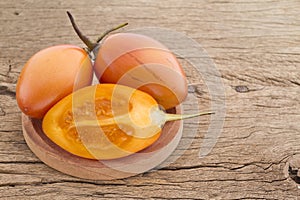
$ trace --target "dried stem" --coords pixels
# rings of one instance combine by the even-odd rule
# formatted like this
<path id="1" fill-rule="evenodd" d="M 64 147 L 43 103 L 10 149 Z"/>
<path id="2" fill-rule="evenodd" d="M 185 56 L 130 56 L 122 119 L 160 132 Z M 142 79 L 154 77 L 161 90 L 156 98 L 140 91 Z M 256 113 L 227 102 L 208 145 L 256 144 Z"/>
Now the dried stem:
<path id="1" fill-rule="evenodd" d="M 76 33 L 79 37 L 86 45 L 87 46 L 89 51 L 92 51 L 97 45 L 97 43 L 90 42 L 92 41 L 82 33 L 75 22 L 74 18 L 73 17 L 69 11 L 67 11 L 68 16 L 74 29 Z"/>

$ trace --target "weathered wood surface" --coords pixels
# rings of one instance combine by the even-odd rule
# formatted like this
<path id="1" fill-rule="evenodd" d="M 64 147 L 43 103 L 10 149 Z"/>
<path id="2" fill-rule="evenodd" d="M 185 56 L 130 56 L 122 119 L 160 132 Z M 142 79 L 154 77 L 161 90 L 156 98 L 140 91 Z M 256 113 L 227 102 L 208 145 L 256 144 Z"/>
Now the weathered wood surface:
<path id="1" fill-rule="evenodd" d="M 176 0 L 158 1 L 119 1 L 115 0 L 95 1 L 61 1 L 1 0 L 0 8 L 0 118 L 0 199 L 69 199 L 118 198 L 139 199 L 143 198 L 162 199 L 180 198 L 188 199 L 300 199 L 300 182 L 296 172 L 300 164 L 300 22 L 299 18 L 300 8 L 300 0 L 281 1 L 277 0 L 259 1 L 244 0 L 212 1 L 181 1 Z M 131 29 L 146 26 L 157 26 L 172 29 L 184 33 L 198 42 L 204 47 L 219 69 L 226 92 L 226 117 L 223 130 L 213 151 L 207 156 L 200 159 L 198 153 L 209 122 L 205 120 L 199 125 L 189 121 L 185 133 L 192 129 L 198 129 L 198 133 L 190 146 L 179 159 L 170 165 L 158 170 L 127 179 L 111 181 L 91 181 L 74 178 L 53 170 L 38 160 L 28 148 L 22 135 L 21 126 L 21 114 L 15 102 L 15 85 L 22 66 L 31 55 L 38 50 L 55 44 L 68 43 L 82 45 L 71 28 L 65 13 L 69 9 L 75 16 L 80 27 L 93 38 L 112 25 L 126 21 L 130 23 Z M 204 106 L 209 105 L 209 97 L 204 85 L 191 88 L 190 95 L 195 95 Z M 182 144 L 188 140 L 187 136 L 182 139 Z"/>

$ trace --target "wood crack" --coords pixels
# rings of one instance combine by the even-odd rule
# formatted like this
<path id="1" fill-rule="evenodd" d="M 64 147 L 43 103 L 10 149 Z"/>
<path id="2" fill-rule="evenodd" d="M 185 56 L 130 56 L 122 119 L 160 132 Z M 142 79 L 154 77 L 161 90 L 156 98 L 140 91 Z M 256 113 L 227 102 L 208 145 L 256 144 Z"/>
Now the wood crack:
<path id="1" fill-rule="evenodd" d="M 169 171 L 188 170 L 206 168 L 221 168 L 227 170 L 227 169 L 230 170 L 234 171 L 243 169 L 244 168 L 252 165 L 257 167 L 265 171 L 269 169 L 274 165 L 279 165 L 285 162 L 291 155 L 287 155 L 278 161 L 274 162 L 252 162 L 241 164 L 242 163 L 226 162 L 222 162 L 214 164 L 197 165 L 187 166 L 183 166 L 177 167 L 170 166 L 162 168 L 159 170 Z M 240 165 L 237 167 L 230 167 L 224 166 L 229 164 L 230 165 Z M 265 164 L 269 164 L 265 167 L 261 166 L 263 165 L 267 165 Z"/>
<path id="2" fill-rule="evenodd" d="M 37 161 L 0 161 L 0 164 L 45 164 L 41 161 L 39 160 Z"/>
<path id="3" fill-rule="evenodd" d="M 295 81 L 291 80 L 290 81 L 291 83 L 297 86 L 300 86 L 300 82 Z"/>
<path id="4" fill-rule="evenodd" d="M 230 169 L 223 166 L 215 165 L 193 165 L 191 166 L 184 166 L 176 167 L 170 166 L 162 168 L 159 170 L 170 171 L 186 170 L 190 170 L 204 168 L 217 168 Z"/>
<path id="5" fill-rule="evenodd" d="M 105 182 L 103 183 L 99 182 L 87 181 L 83 179 L 81 180 L 62 180 L 52 181 L 48 181 L 41 179 L 41 181 L 23 182 L 17 182 L 0 184 L 0 187 L 4 187 L 8 186 L 12 187 L 19 186 L 28 186 L 26 185 L 34 186 L 49 185 L 65 183 L 73 183 L 94 185 L 99 186 L 103 185 L 108 186 L 123 186 L 126 184 L 124 183 L 109 183 Z"/>

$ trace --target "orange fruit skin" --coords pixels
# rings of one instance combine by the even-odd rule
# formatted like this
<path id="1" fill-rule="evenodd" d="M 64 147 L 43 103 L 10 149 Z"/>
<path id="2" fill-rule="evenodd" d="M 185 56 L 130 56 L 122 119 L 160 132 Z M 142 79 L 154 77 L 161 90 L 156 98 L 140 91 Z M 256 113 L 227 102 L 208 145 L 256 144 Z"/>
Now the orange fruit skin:
<path id="1" fill-rule="evenodd" d="M 61 99 L 74 91 L 75 90 L 90 85 L 92 81 L 93 69 L 92 64 L 87 53 L 82 49 L 73 45 L 57 45 L 42 50 L 38 52 L 29 59 L 23 68 L 19 77 L 16 88 L 16 97 L 18 105 L 22 112 L 33 118 L 42 118 L 51 107 Z"/>
<path id="2" fill-rule="evenodd" d="M 149 37 L 143 35 L 131 33 L 118 33 L 109 36 L 102 42 L 94 65 L 95 73 L 101 83 L 111 83 L 120 84 L 139 89 L 153 96 L 160 105 L 167 109 L 174 107 L 181 103 L 187 97 L 187 82 L 185 74 L 180 64 L 174 55 L 169 49 L 159 42 Z"/>

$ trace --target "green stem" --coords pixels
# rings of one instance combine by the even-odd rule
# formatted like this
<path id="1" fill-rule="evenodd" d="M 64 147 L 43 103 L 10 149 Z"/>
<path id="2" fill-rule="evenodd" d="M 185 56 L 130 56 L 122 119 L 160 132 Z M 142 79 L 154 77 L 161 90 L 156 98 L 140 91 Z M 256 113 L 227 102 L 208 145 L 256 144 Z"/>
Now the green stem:
<path id="1" fill-rule="evenodd" d="M 101 35 L 97 40 L 97 44 L 98 43 L 106 36 L 110 33 L 119 29 L 127 25 L 128 25 L 128 23 L 124 23 L 119 25 L 118 26 L 108 30 Z"/>
<path id="2" fill-rule="evenodd" d="M 166 121 L 171 121 L 180 120 L 196 117 L 206 115 L 214 114 L 214 112 L 201 112 L 203 113 L 190 114 L 186 115 L 174 114 L 166 114 Z"/>

